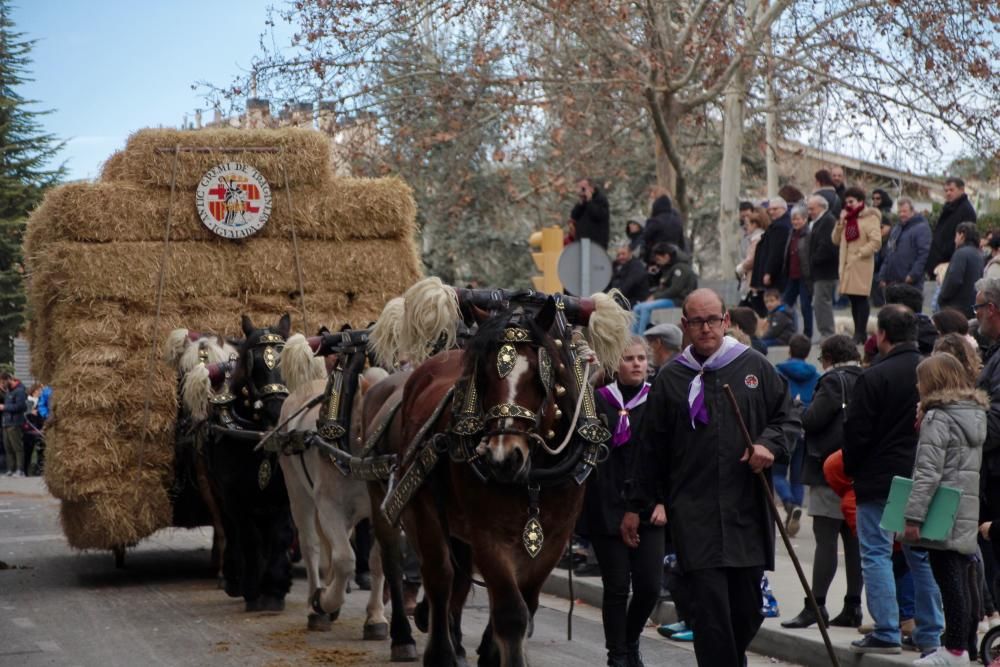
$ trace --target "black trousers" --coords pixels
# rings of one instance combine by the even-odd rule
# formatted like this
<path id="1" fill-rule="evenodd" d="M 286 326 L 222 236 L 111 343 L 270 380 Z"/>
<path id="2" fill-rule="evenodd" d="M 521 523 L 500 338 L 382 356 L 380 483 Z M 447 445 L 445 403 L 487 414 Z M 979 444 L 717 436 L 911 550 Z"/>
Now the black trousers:
<path id="1" fill-rule="evenodd" d="M 665 527 L 641 526 L 639 533 L 639 546 L 634 549 L 628 547 L 619 536 L 592 536 L 591 540 L 601 573 L 603 588 L 602 614 L 608 654 L 624 656 L 629 646 L 638 642 L 640 634 L 655 606 L 659 595 L 663 569 Z M 630 583 L 633 598 L 629 602 Z"/>
<path id="2" fill-rule="evenodd" d="M 865 342 L 867 338 L 867 326 L 870 313 L 870 304 L 868 295 L 848 295 L 850 303 L 855 330 L 854 337 L 854 341 L 860 344 Z"/>
<path id="3" fill-rule="evenodd" d="M 691 598 L 694 615 L 693 619 L 694 645 L 697 662 L 700 667 L 744 667 L 747 648 L 763 622 L 761 584 L 764 567 L 702 569 L 686 572 L 685 579 Z"/>
<path id="4" fill-rule="evenodd" d="M 946 648 L 953 650 L 965 650 L 969 648 L 970 630 L 978 625 L 978 618 L 974 618 L 970 581 L 974 564 L 967 556 L 954 551 L 938 550 L 928 550 L 929 558 L 932 571 L 941 593 L 945 620 L 944 644 Z"/>

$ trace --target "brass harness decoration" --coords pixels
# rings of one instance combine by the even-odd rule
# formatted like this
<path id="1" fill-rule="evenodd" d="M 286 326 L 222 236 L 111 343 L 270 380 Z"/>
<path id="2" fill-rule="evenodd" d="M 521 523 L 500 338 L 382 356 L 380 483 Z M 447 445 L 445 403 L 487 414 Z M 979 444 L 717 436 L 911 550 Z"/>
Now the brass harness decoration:
<path id="1" fill-rule="evenodd" d="M 497 353 L 497 370 L 500 378 L 504 378 L 515 368 L 517 357 L 517 352 L 513 345 L 506 343 L 500 347 Z"/>

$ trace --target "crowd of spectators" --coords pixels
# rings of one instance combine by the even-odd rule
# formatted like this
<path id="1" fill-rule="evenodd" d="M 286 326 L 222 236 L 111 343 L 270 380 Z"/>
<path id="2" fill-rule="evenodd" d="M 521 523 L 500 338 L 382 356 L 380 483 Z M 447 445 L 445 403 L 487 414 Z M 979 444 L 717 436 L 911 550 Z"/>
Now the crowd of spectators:
<path id="1" fill-rule="evenodd" d="M 27 390 L 21 381 L 8 372 L 1 372 L 0 377 L 0 387 L 2 423 L 2 434 L 3 446 L 0 450 L 0 469 L 7 477 L 20 477 L 40 475 L 44 465 L 44 440 L 42 429 L 50 414 L 51 386 L 37 384 Z"/>

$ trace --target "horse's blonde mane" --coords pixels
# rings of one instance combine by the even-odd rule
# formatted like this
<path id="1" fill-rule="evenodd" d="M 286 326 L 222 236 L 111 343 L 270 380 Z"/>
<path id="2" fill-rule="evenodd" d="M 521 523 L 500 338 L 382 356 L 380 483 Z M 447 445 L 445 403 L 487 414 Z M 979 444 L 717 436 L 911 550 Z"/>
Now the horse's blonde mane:
<path id="1" fill-rule="evenodd" d="M 589 319 L 586 335 L 589 344 L 607 372 L 612 373 L 617 370 L 621 356 L 628 346 L 632 336 L 631 331 L 633 316 L 632 312 L 624 309 L 609 295 L 602 293 L 595 293 L 591 297 L 594 303 L 594 310 Z"/>
<path id="2" fill-rule="evenodd" d="M 215 335 L 206 335 L 193 342 L 189 342 L 180 357 L 177 366 L 181 373 L 188 373 L 202 362 L 202 352 L 206 353 L 204 362 L 210 364 L 228 361 L 231 354 L 236 354 L 236 349 Z"/>
<path id="3" fill-rule="evenodd" d="M 374 355 L 376 363 L 386 369 L 391 369 L 397 366 L 399 362 L 401 332 L 405 310 L 403 297 L 396 297 L 387 302 L 371 330 L 369 345 L 369 349 Z"/>
<path id="4" fill-rule="evenodd" d="M 183 375 L 182 383 L 182 402 L 190 417 L 196 422 L 204 421 L 208 415 L 209 398 L 211 393 L 211 381 L 209 372 L 206 366 L 199 364 Z"/>
<path id="5" fill-rule="evenodd" d="M 325 379 L 326 375 L 324 360 L 315 356 L 305 336 L 301 334 L 294 334 L 287 340 L 279 358 L 279 364 L 283 378 L 290 392 L 312 381 Z"/>
<path id="6" fill-rule="evenodd" d="M 457 296 L 453 287 L 446 285 L 437 277 L 430 277 L 417 282 L 404 293 L 404 315 L 400 338 L 401 354 L 414 364 L 420 363 L 426 359 L 435 345 L 443 338 L 444 350 L 454 346 L 457 334 L 457 325 L 460 318 Z"/>
<path id="7" fill-rule="evenodd" d="M 173 329 L 167 336 L 164 345 L 163 360 L 172 368 L 178 371 L 181 357 L 189 344 L 188 334 L 188 330 L 183 328 Z"/>

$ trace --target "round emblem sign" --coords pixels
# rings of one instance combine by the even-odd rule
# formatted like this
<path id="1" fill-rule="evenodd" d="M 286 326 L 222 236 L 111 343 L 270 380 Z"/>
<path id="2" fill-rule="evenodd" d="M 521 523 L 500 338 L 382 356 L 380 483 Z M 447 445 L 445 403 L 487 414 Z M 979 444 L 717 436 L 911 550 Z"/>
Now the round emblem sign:
<path id="1" fill-rule="evenodd" d="M 755 389 L 759 386 L 759 381 L 756 375 L 750 374 L 744 378 L 745 386 L 751 389 Z"/>
<path id="2" fill-rule="evenodd" d="M 249 237 L 264 227 L 270 215 L 272 196 L 269 184 L 255 168 L 239 162 L 222 163 L 208 171 L 199 182 L 196 193 L 196 203 L 200 219 L 207 228 L 217 235 L 225 238 L 238 239 Z"/>

